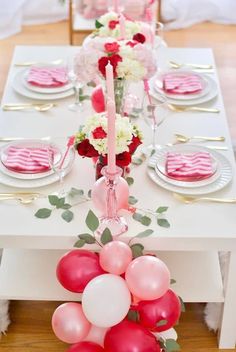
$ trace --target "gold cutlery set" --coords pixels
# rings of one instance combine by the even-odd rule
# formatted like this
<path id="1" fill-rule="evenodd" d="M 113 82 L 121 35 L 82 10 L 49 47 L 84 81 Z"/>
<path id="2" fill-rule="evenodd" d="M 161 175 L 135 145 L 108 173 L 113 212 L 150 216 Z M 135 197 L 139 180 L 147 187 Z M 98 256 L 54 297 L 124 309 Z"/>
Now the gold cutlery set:
<path id="1" fill-rule="evenodd" d="M 236 198 L 226 199 L 228 198 L 223 198 L 205 197 L 195 197 L 181 194 L 177 193 L 173 193 L 173 197 L 178 200 L 186 204 L 190 204 L 202 201 L 207 202 L 221 203 L 236 204 Z"/>
<path id="2" fill-rule="evenodd" d="M 7 104 L 3 104 L 2 109 L 5 111 L 14 111 L 31 110 L 35 110 L 41 112 L 45 112 L 51 109 L 57 105 L 54 103 L 11 103 Z"/>
<path id="3" fill-rule="evenodd" d="M 30 204 L 35 200 L 39 198 L 44 198 L 48 196 L 46 195 L 35 192 L 17 192 L 13 193 L 0 193 L 0 201 L 11 200 L 16 200 L 20 202 L 22 204 Z"/>

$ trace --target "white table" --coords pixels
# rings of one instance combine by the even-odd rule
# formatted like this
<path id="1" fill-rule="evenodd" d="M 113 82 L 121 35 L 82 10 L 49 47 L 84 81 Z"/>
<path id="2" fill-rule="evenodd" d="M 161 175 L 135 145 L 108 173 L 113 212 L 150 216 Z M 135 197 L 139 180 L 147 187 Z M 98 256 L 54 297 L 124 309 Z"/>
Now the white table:
<path id="1" fill-rule="evenodd" d="M 175 200 L 171 193 L 155 185 L 148 177 L 145 163 L 131 171 L 135 181 L 131 188 L 131 194 L 138 198 L 140 207 L 155 209 L 161 205 L 169 206 L 167 217 L 171 224 L 171 229 L 164 229 L 152 223 L 151 227 L 155 230 L 153 235 L 141 241 L 147 250 L 159 251 L 158 255 L 166 262 L 177 282 L 173 287 L 183 298 L 186 302 L 224 302 L 221 330 L 219 334 L 219 348 L 235 348 L 236 307 L 236 286 L 234 282 L 236 265 L 236 228 L 235 205 L 204 203 L 185 205 Z M 0 202 L 1 221 L 0 232 L 0 247 L 4 248 L 0 276 L 0 298 L 6 299 L 71 300 L 78 300 L 78 295 L 67 292 L 57 283 L 55 276 L 55 267 L 59 257 L 68 249 L 72 248 L 78 234 L 85 230 L 84 220 L 90 205 L 80 205 L 75 210 L 75 220 L 68 224 L 61 219 L 59 214 L 55 213 L 47 220 L 35 219 L 34 214 L 38 208 L 48 206 L 47 200 L 41 199 L 28 206 L 20 206 L 13 202 Z M 88 102 L 83 114 L 68 111 L 67 106 L 72 97 L 58 102 L 58 106 L 46 113 L 32 112 L 0 112 L 0 134 L 4 136 L 39 137 L 50 135 L 55 137 L 71 135 L 91 112 Z M 224 135 L 229 151 L 222 151 L 234 166 L 234 159 L 221 93 L 219 93 L 218 98 L 204 106 L 217 106 L 221 110 L 220 114 L 199 113 L 171 113 L 159 129 L 159 142 L 164 144 L 171 141 L 175 132 L 191 135 Z M 71 53 L 76 51 L 76 47 L 17 47 L 12 62 L 35 60 L 44 61 L 65 58 Z M 94 171 L 90 160 L 77 157 L 73 170 L 65 179 L 66 187 L 75 187 L 89 190 L 94 183 Z M 166 50 L 165 57 L 181 62 L 215 63 L 210 49 L 175 49 L 171 48 Z M 11 81 L 20 68 L 11 66 L 2 103 L 23 101 L 29 100 L 16 94 L 11 87 Z M 227 280 L 222 284 L 217 251 L 230 251 L 230 258 L 227 273 Z M 219 197 L 236 197 L 236 173 L 233 165 L 234 179 L 227 187 L 215 194 Z M 137 233 L 146 229 L 141 225 L 128 217 L 129 230 L 121 239 L 128 240 Z M 57 190 L 57 183 L 38 190 L 47 194 Z M 14 191 L 17 190 L 0 184 L 0 192 Z M 141 120 L 140 123 L 147 137 L 150 133 L 149 129 Z"/>

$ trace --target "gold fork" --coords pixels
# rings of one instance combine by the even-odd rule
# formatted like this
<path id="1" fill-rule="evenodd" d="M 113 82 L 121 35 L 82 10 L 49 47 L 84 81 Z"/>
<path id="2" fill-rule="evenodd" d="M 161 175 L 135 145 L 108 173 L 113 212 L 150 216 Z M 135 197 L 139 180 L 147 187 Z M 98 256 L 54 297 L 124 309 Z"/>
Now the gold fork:
<path id="1" fill-rule="evenodd" d="M 24 193 L 17 192 L 15 193 L 0 193 L 0 201 L 9 200 L 16 200 L 20 202 L 22 204 L 28 204 L 32 203 L 35 199 L 46 197 L 46 195 L 38 193 L 22 192 Z"/>
<path id="2" fill-rule="evenodd" d="M 190 204 L 195 202 L 204 201 L 219 203 L 223 203 L 236 204 L 236 198 L 228 199 L 221 198 L 203 197 L 197 197 L 187 196 L 177 193 L 173 193 L 174 198 L 186 204 Z"/>
<path id="3" fill-rule="evenodd" d="M 40 65 L 58 65 L 62 63 L 63 61 L 62 59 L 59 59 L 55 60 L 47 62 L 32 61 L 28 61 L 24 62 L 14 63 L 14 66 L 21 67 L 25 67 L 39 64 Z"/>
<path id="4" fill-rule="evenodd" d="M 202 112 L 219 113 L 220 111 L 219 109 L 215 108 L 207 108 L 192 106 L 186 106 L 184 107 L 176 106 L 172 104 L 168 104 L 169 109 L 175 112 L 182 112 L 191 111 Z"/>
<path id="5" fill-rule="evenodd" d="M 209 64 L 210 65 L 202 64 L 198 64 L 182 63 L 178 63 L 171 60 L 169 62 L 170 66 L 172 66 L 174 68 L 178 69 L 183 67 L 186 66 L 198 69 L 213 69 L 213 65 Z"/>
<path id="6" fill-rule="evenodd" d="M 33 109 L 40 112 L 44 112 L 49 110 L 55 106 L 55 104 L 53 103 L 46 103 L 42 104 L 4 104 L 2 107 L 3 110 L 6 111 L 19 111 L 24 110 Z"/>
<path id="7" fill-rule="evenodd" d="M 176 132 L 175 136 L 178 142 L 185 143 L 186 143 L 192 140 L 212 141 L 217 141 L 221 142 L 225 141 L 225 137 L 221 136 L 215 137 L 197 136 L 193 136 L 189 137 L 181 134 L 177 134 Z"/>

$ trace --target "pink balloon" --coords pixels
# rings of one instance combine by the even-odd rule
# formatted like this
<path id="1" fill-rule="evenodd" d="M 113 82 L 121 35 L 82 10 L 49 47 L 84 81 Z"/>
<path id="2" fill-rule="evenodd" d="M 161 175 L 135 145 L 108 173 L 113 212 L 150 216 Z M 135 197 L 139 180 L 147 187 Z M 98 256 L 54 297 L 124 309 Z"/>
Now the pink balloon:
<path id="1" fill-rule="evenodd" d="M 91 101 L 93 108 L 97 113 L 104 112 L 105 110 L 105 100 L 103 90 L 101 85 L 97 85 L 99 86 L 95 87 L 92 93 L 91 97 Z"/>
<path id="2" fill-rule="evenodd" d="M 84 339 L 87 335 L 90 329 L 91 325 L 86 318 L 83 312 L 81 304 L 77 303 L 69 302 L 71 303 L 65 303 L 59 306 L 55 311 L 52 318 L 52 327 L 55 334 L 61 341 L 71 344 L 77 343 Z"/>
<path id="3" fill-rule="evenodd" d="M 92 325 L 90 330 L 87 336 L 85 337 L 84 341 L 88 341 L 96 343 L 102 346 L 104 346 L 104 339 L 106 334 L 109 329 L 110 328 L 106 328 L 98 327 L 94 325 Z"/>
<path id="4" fill-rule="evenodd" d="M 125 276 L 128 287 L 133 295 L 143 300 L 153 300 L 158 298 L 164 295 L 169 288 L 170 280 L 170 274 L 168 269 L 164 262 L 157 258 L 152 256 L 140 256 L 132 261 L 129 265 L 126 272 L 126 276 Z"/>
<path id="5" fill-rule="evenodd" d="M 129 264 L 132 260 L 132 253 L 131 249 L 126 243 L 119 241 L 113 241 L 108 243 L 104 246 L 100 252 L 100 264 L 103 269 L 111 274 L 120 275 L 125 272 Z"/>
<path id="6" fill-rule="evenodd" d="M 69 348 L 66 352 L 102 352 L 105 350 L 102 347 L 95 343 L 91 342 L 81 342 L 79 343 L 74 345 Z"/>

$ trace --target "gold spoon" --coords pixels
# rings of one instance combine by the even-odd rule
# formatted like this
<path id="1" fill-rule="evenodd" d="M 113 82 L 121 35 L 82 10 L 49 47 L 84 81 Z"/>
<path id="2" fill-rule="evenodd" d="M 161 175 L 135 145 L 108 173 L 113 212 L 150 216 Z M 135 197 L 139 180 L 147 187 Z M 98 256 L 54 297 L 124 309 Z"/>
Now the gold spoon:
<path id="1" fill-rule="evenodd" d="M 198 136 L 194 136 L 188 137 L 184 135 L 180 134 L 175 134 L 175 136 L 178 142 L 185 143 L 189 142 L 189 141 L 194 139 L 196 140 L 213 141 L 225 141 L 225 137 L 221 136 L 217 137 L 212 137 Z"/>
<path id="2" fill-rule="evenodd" d="M 51 103 L 46 103 L 44 104 L 17 104 L 19 105 L 15 104 L 16 105 L 10 104 L 9 105 L 7 104 L 3 105 L 2 108 L 5 111 L 18 111 L 30 109 L 35 109 L 35 110 L 40 112 L 44 112 L 49 110 L 55 106 L 55 104 Z"/>
<path id="3" fill-rule="evenodd" d="M 14 66 L 21 67 L 25 67 L 35 65 L 58 65 L 62 63 L 63 61 L 62 59 L 59 59 L 55 60 L 47 62 L 28 61 L 24 62 L 15 63 Z"/>
<path id="4" fill-rule="evenodd" d="M 39 198 L 39 195 L 35 194 L 31 194 L 25 195 L 21 194 L 23 195 L 10 195 L 0 196 L 0 201 L 7 200 L 16 200 L 20 202 L 22 204 L 30 204 L 35 200 Z"/>
<path id="5" fill-rule="evenodd" d="M 191 111 L 202 112 L 219 113 L 220 111 L 219 109 L 215 108 L 206 108 L 191 106 L 179 107 L 181 106 L 176 106 L 172 104 L 168 104 L 169 109 L 175 112 L 182 112 Z"/>
<path id="6" fill-rule="evenodd" d="M 228 199 L 219 198 L 203 197 L 198 197 L 186 196 L 181 194 L 175 193 L 173 193 L 174 198 L 175 198 L 178 200 L 187 204 L 189 204 L 200 201 L 206 201 L 220 203 L 236 203 L 236 198 Z"/>
<path id="7" fill-rule="evenodd" d="M 186 66 L 198 69 L 213 69 L 213 65 L 194 64 L 186 63 L 178 63 L 173 61 L 169 61 L 170 66 L 171 66 L 176 69 L 183 68 L 181 67 Z"/>

